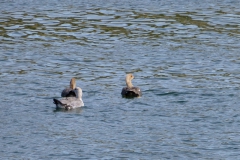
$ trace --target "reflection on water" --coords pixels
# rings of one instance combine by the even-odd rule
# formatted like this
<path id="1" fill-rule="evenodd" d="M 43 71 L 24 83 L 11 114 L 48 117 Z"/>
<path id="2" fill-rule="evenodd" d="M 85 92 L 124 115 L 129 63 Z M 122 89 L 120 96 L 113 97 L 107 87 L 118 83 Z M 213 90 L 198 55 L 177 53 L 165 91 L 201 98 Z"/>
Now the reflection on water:
<path id="1" fill-rule="evenodd" d="M 24 1 L 2 1 L 0 12 L 0 58 L 1 114 L 0 112 L 1 157 L 7 159 L 72 159 L 86 158 L 103 159 L 157 159 L 161 158 L 176 159 L 237 159 L 239 151 L 239 118 L 238 114 L 240 61 L 239 56 L 239 33 L 240 11 L 238 1 L 166 1 L 99 1 L 95 2 L 81 1 Z M 68 84 L 72 77 L 77 78 L 77 85 L 83 89 L 83 96 L 85 107 L 70 111 L 56 110 L 51 98 L 60 97 L 61 92 Z M 121 90 L 125 85 L 125 74 L 132 72 L 135 76 L 132 82 L 142 89 L 143 94 L 142 98 L 126 99 L 121 97 Z"/>
<path id="2" fill-rule="evenodd" d="M 66 41 L 81 41 L 81 43 L 88 45 L 94 43 L 98 43 L 95 39 L 105 40 L 109 39 L 112 40 L 116 37 L 125 41 L 145 41 L 141 43 L 152 43 L 152 40 L 157 40 L 158 42 L 163 39 L 167 39 L 173 41 L 191 41 L 198 42 L 202 40 L 209 42 L 212 34 L 223 34 L 234 37 L 239 37 L 239 26 L 238 24 L 239 18 L 238 14 L 240 9 L 233 7 L 230 13 L 223 10 L 229 8 L 218 9 L 208 8 L 204 8 L 196 10 L 179 10 L 173 11 L 163 7 L 161 10 L 152 9 L 152 10 L 127 7 L 123 9 L 118 9 L 113 6 L 109 8 L 91 8 L 81 8 L 81 3 L 74 8 L 58 8 L 61 10 L 57 10 L 52 8 L 43 8 L 40 13 L 35 11 L 34 13 L 32 9 L 21 11 L 23 10 L 4 10 L 1 14 L 0 20 L 3 41 L 11 41 L 16 38 L 16 39 L 47 41 L 61 40 Z"/>
<path id="3" fill-rule="evenodd" d="M 59 108 L 54 109 L 53 112 L 63 112 L 72 113 L 76 113 L 80 114 L 82 111 L 82 106 L 81 108 L 77 108 L 72 110 L 67 110 Z"/>

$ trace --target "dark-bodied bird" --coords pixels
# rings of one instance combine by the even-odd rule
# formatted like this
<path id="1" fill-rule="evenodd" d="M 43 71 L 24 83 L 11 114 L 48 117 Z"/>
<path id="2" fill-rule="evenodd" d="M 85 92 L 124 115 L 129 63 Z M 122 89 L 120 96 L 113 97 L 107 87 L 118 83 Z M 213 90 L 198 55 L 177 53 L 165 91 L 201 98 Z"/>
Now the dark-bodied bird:
<path id="1" fill-rule="evenodd" d="M 62 97 L 76 97 L 75 91 L 74 93 L 73 91 L 76 87 L 76 79 L 74 78 L 72 78 L 70 82 L 70 87 L 68 88 L 66 88 L 62 91 L 61 96 Z"/>
<path id="2" fill-rule="evenodd" d="M 129 98 L 134 97 L 138 97 L 142 95 L 141 91 L 139 87 L 135 87 L 131 84 L 133 83 L 131 82 L 134 77 L 133 74 L 127 74 L 126 77 L 126 85 L 128 86 L 123 88 L 121 93 L 123 97 L 127 97 Z"/>

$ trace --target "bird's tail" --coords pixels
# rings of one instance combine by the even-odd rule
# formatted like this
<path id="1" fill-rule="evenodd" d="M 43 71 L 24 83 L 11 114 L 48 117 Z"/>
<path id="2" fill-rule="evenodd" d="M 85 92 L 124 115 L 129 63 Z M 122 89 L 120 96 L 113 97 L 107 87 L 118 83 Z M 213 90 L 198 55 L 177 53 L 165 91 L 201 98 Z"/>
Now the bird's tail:
<path id="1" fill-rule="evenodd" d="M 57 105 L 57 104 L 61 104 L 62 103 L 58 100 L 54 98 L 53 101 L 53 103 Z"/>

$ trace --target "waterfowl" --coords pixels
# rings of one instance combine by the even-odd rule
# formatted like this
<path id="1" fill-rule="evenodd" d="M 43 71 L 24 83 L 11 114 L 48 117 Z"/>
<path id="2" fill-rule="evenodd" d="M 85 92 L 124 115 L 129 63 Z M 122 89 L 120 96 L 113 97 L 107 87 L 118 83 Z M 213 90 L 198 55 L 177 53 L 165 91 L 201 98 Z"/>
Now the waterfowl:
<path id="1" fill-rule="evenodd" d="M 75 91 L 74 93 L 73 91 L 76 87 L 76 79 L 74 78 L 72 78 L 70 82 L 70 87 L 68 88 L 66 88 L 62 91 L 61 96 L 62 97 L 76 97 Z"/>
<path id="2" fill-rule="evenodd" d="M 127 87 L 125 87 L 123 88 L 121 93 L 123 97 L 138 97 L 142 95 L 141 91 L 139 87 L 135 87 L 131 84 L 133 83 L 131 82 L 134 77 L 133 74 L 127 74 L 126 77 L 126 79 L 125 79 Z"/>
<path id="3" fill-rule="evenodd" d="M 54 104 L 56 104 L 56 108 L 59 109 L 63 109 L 67 110 L 76 108 L 84 106 L 84 104 L 82 98 L 82 89 L 80 87 L 76 87 L 72 92 L 74 92 L 76 95 L 76 97 L 64 97 L 59 100 L 54 98 L 53 101 Z"/>

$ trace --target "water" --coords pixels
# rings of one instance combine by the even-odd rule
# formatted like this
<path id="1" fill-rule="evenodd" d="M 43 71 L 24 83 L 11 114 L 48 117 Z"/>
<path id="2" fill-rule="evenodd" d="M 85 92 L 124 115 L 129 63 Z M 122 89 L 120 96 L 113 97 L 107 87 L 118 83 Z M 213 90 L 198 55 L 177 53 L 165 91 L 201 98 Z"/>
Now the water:
<path id="1" fill-rule="evenodd" d="M 85 1 L 24 1 L 2 1 L 0 9 L 0 95 L 1 99 L 0 126 L 0 155 L 2 159 L 177 159 L 238 159 L 240 148 L 239 88 L 240 40 L 240 10 L 238 1 L 166 1 L 97 1 L 93 2 Z M 77 85 L 83 89 L 83 100 L 85 105 L 83 108 L 65 112 L 56 110 L 51 98 L 58 98 L 73 76 L 77 79 Z M 125 99 L 120 96 L 121 90 L 125 85 L 124 79 L 126 73 L 134 73 L 133 85 L 140 87 L 143 93 L 142 98 Z"/>

